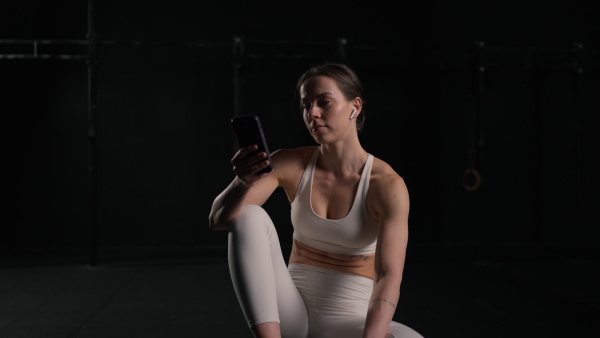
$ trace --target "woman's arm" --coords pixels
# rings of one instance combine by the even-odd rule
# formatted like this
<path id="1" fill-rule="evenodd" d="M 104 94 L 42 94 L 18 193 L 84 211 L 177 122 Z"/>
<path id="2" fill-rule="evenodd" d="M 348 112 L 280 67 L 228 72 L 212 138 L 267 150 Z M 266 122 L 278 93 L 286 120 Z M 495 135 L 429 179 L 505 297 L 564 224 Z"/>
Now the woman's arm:
<path id="1" fill-rule="evenodd" d="M 374 185 L 375 193 L 372 200 L 372 208 L 378 216 L 379 224 L 378 240 L 375 257 L 375 268 L 376 276 L 374 284 L 374 288 L 368 310 L 363 337 L 368 338 L 381 338 L 385 337 L 397 306 L 400 295 L 400 286 L 402 279 L 408 236 L 409 195 L 405 183 L 401 177 L 394 173 L 386 175 Z"/>
<path id="2" fill-rule="evenodd" d="M 262 205 L 279 185 L 278 175 L 274 172 L 263 174 L 256 173 L 270 164 L 266 160 L 266 153 L 260 153 L 249 158 L 245 159 L 245 156 L 257 148 L 254 146 L 240 149 L 235 155 L 232 160 L 233 170 L 236 176 L 226 189 L 215 198 L 209 217 L 209 227 L 214 230 L 226 230 L 230 221 L 237 215 L 242 206 L 250 204 Z M 271 156 L 275 167 L 277 166 L 278 158 L 276 150 Z M 260 160 L 264 160 L 256 165 Z"/>

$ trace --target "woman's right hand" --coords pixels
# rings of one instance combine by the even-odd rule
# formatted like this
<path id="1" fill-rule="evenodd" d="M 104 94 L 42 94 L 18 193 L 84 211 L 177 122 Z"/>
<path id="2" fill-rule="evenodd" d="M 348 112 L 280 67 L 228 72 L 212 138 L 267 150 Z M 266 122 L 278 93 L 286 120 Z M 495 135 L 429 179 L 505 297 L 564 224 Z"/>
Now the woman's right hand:
<path id="1" fill-rule="evenodd" d="M 258 145 L 252 145 L 247 147 L 239 149 L 231 160 L 233 166 L 233 170 L 240 182 L 244 185 L 248 187 L 252 186 L 257 181 L 271 173 L 258 174 L 258 172 L 270 164 L 267 159 L 267 155 L 264 151 L 250 156 L 247 156 L 258 149 Z"/>

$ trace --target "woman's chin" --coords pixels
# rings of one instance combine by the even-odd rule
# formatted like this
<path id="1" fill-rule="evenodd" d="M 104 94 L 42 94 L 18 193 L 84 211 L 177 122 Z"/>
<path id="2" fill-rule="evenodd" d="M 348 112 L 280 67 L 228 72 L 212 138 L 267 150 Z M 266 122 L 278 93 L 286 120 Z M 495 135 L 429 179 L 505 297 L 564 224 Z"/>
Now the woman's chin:
<path id="1" fill-rule="evenodd" d="M 324 144 L 325 143 L 326 143 L 324 139 L 323 138 L 323 137 L 316 135 L 312 134 L 313 138 L 317 144 L 318 143 L 320 145 Z"/>

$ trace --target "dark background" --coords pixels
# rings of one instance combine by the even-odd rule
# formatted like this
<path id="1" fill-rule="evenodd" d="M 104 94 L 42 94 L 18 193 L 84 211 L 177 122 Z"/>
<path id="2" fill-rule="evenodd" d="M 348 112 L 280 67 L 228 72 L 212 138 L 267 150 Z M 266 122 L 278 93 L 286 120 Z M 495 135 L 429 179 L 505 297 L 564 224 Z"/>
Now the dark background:
<path id="1" fill-rule="evenodd" d="M 398 4 L 369 2 L 265 3 L 172 0 L 168 2 L 126 1 L 99 1 L 96 6 L 96 28 L 99 39 L 97 73 L 97 206 L 91 203 L 88 166 L 87 69 L 86 60 L 0 60 L 2 117 L 6 141 L 4 159 L 7 205 L 0 232 L 0 247 L 5 254 L 28 250 L 52 251 L 90 246 L 91 208 L 97 207 L 99 257 L 110 248 L 224 248 L 227 233 L 209 231 L 207 219 L 213 199 L 233 178 L 230 162 L 235 146 L 229 120 L 234 114 L 234 60 L 240 63 L 239 109 L 241 114 L 254 113 L 261 117 L 271 150 L 313 145 L 298 113 L 295 89 L 296 79 L 307 67 L 327 61 L 344 61 L 357 71 L 367 89 L 366 124 L 361 139 L 366 150 L 392 165 L 407 183 L 411 196 L 410 247 L 443 247 L 476 249 L 554 246 L 580 249 L 599 246 L 600 229 L 594 216 L 600 185 L 597 160 L 600 98 L 598 13 L 585 1 L 555 3 L 544 1 L 517 2 L 437 1 Z M 80 1 L 31 1 L 12 2 L 0 13 L 0 39 L 86 39 L 87 30 L 87 3 Z M 484 87 L 481 110 L 479 165 L 484 185 L 473 193 L 463 188 L 463 174 L 468 167 L 472 116 L 476 108 L 477 41 L 484 41 Z M 280 190 L 265 205 L 277 224 L 284 247 L 290 244 L 289 204 Z M 29 47 L 0 45 L 3 53 L 30 53 Z M 234 37 L 242 37 L 244 53 L 234 54 Z M 68 47 L 46 46 L 47 53 L 62 54 Z M 343 54 L 337 46 L 341 38 L 347 39 Z"/>

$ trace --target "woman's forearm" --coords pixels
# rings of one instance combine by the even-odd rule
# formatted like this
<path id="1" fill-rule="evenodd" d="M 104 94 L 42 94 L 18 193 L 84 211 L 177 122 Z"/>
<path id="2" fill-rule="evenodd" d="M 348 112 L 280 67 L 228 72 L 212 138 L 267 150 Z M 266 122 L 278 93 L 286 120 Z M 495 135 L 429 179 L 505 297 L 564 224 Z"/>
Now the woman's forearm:
<path id="1" fill-rule="evenodd" d="M 243 201 L 249 189 L 249 186 L 243 183 L 240 179 L 236 177 L 224 191 L 215 198 L 209 217 L 209 227 L 213 230 L 225 230 L 228 228 L 228 224 L 237 214 L 242 206 Z"/>
<path id="2" fill-rule="evenodd" d="M 384 278 L 375 283 L 368 311 L 363 334 L 363 338 L 384 338 L 388 332 L 389 326 L 393 318 L 400 295 L 400 282 Z"/>

